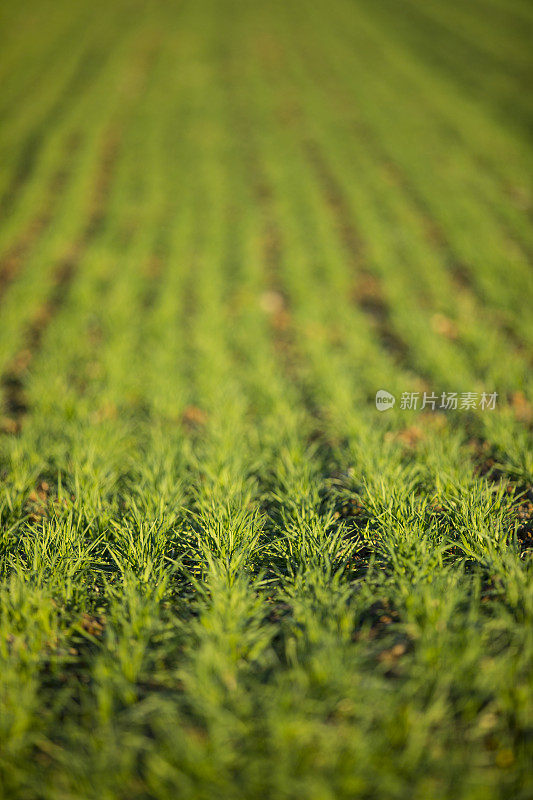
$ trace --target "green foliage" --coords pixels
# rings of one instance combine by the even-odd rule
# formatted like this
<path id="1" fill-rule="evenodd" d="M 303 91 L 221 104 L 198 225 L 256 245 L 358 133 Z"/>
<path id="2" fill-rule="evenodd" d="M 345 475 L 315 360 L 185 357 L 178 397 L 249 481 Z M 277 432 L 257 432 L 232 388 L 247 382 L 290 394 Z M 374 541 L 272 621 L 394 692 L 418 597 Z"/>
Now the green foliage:
<path id="1" fill-rule="evenodd" d="M 405 0 L 242 3 L 237 0 L 78 2 L 5 2 L 1 11 L 0 192 L 0 796 L 28 800 L 266 799 L 525 800 L 532 795 L 531 755 L 533 663 L 531 317 L 531 115 L 527 76 L 533 15 L 525 0 Z M 403 410 L 398 399 L 402 392 L 499 392 L 495 410 Z M 379 388 L 396 394 L 396 406 L 382 415 L 373 402 Z"/>

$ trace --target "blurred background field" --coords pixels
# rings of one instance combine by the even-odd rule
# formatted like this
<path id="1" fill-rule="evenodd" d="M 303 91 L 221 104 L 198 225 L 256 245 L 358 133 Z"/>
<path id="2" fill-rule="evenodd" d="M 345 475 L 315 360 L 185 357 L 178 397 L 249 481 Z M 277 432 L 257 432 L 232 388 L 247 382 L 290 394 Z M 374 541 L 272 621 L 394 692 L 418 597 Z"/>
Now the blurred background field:
<path id="1" fill-rule="evenodd" d="M 533 7 L 528 0 L 340 0 L 244 2 L 240 0 L 7 1 L 0 11 L 0 785 L 8 798 L 418 798 L 525 799 L 531 796 L 533 451 L 532 446 L 532 59 Z M 378 411 L 374 395 L 384 388 L 397 399 L 392 410 Z"/>

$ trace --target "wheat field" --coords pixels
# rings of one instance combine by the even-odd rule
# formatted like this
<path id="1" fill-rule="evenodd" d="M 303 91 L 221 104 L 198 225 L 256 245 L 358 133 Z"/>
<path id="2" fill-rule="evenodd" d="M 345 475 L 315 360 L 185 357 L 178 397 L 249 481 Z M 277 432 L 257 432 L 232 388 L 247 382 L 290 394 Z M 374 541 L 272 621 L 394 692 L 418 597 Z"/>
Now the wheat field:
<path id="1" fill-rule="evenodd" d="M 0 13 L 0 692 L 0 796 L 25 800 L 139 800 L 187 798 L 202 800 L 526 800 L 532 796 L 533 519 L 532 378 L 533 346 L 531 85 L 533 8 L 529 0 L 315 0 L 265 0 L 92 0 L 6 0 Z"/>

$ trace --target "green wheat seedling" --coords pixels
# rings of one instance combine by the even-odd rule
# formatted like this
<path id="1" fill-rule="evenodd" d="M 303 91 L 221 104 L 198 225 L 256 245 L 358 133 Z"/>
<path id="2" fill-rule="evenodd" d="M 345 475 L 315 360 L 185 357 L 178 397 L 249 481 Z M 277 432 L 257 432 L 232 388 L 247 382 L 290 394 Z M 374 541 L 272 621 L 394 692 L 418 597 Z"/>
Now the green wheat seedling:
<path id="1" fill-rule="evenodd" d="M 433 0 L 240 3 L 236 0 L 79 2 L 6 2 L 0 15 L 0 156 L 3 166 L 0 182 L 0 797 L 29 800 L 293 800 L 525 800 L 533 795 L 531 768 L 533 625 L 532 281 L 530 45 L 533 13 L 526 0 Z M 396 400 L 380 411 L 375 394 L 384 390 Z M 484 409 L 480 397 L 495 393 L 494 407 Z M 417 395 L 417 408 L 405 408 L 404 395 Z M 456 392 L 457 408 L 440 402 Z"/>

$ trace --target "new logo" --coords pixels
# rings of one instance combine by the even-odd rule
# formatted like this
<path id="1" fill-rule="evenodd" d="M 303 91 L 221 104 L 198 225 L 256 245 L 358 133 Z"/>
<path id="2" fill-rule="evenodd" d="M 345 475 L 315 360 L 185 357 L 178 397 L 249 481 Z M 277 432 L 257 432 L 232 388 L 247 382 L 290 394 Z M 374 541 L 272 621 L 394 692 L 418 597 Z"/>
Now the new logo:
<path id="1" fill-rule="evenodd" d="M 395 403 L 395 398 L 392 394 L 385 390 L 380 390 L 376 392 L 375 400 L 376 408 L 380 411 L 385 411 L 392 408 Z"/>

